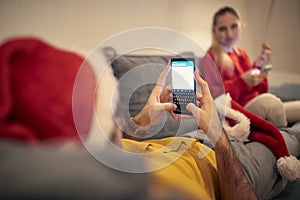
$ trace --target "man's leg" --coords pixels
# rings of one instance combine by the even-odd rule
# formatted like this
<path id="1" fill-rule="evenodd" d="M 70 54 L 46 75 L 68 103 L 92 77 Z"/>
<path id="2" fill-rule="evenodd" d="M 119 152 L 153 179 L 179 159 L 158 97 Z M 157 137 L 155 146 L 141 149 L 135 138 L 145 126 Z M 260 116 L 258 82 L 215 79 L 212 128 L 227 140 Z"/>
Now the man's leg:
<path id="1" fill-rule="evenodd" d="M 281 128 L 280 130 L 287 144 L 288 149 L 290 154 L 296 157 L 299 157 L 300 155 L 300 121 L 294 124 L 290 127 L 286 128 Z"/>
<path id="2" fill-rule="evenodd" d="M 234 150 L 242 165 L 245 172 L 248 177 L 249 181 L 253 188 L 256 194 L 259 199 L 269 199 L 275 196 L 285 189 L 287 182 L 281 178 L 277 171 L 276 164 L 276 158 L 272 152 L 264 145 L 258 142 L 252 142 L 245 144 L 240 142 L 232 141 L 231 144 Z M 300 156 L 300 121 L 289 128 L 285 128 L 281 129 L 281 133 L 282 133 L 287 145 L 289 151 L 291 155 L 298 157 Z"/>
<path id="3" fill-rule="evenodd" d="M 281 192 L 286 187 L 287 181 L 282 179 L 278 174 L 276 168 L 276 159 L 274 155 L 267 147 L 262 144 L 258 142 L 251 142 L 246 144 L 239 142 L 230 142 L 237 156 L 240 161 L 244 171 L 247 176 L 249 181 L 255 192 L 258 199 L 269 199 L 275 196 Z"/>

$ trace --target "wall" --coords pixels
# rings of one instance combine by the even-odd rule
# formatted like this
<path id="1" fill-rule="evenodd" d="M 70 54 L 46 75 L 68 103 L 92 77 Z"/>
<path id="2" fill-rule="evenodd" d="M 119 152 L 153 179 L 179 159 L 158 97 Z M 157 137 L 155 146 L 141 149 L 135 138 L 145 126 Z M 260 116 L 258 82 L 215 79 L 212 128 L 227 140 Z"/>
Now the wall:
<path id="1" fill-rule="evenodd" d="M 12 36 L 29 35 L 36 35 L 56 45 L 64 48 L 73 49 L 77 48 L 91 50 L 98 44 L 111 36 L 130 29 L 152 26 L 170 28 L 183 33 L 192 38 L 205 49 L 209 47 L 211 35 L 210 34 L 212 15 L 219 7 L 226 5 L 231 5 L 238 9 L 241 14 L 246 25 L 243 32 L 239 45 L 248 51 L 251 58 L 254 59 L 257 55 L 263 40 L 265 21 L 271 0 L 225 0 L 116 0 L 31 0 L 0 0 L 0 42 Z M 300 73 L 300 69 L 297 58 L 300 58 L 300 48 L 298 36 L 300 35 L 300 6 L 299 0 L 272 0 L 276 1 L 269 26 L 267 38 L 267 42 L 271 44 L 273 48 L 272 62 L 275 67 L 275 71 L 284 71 L 288 73 Z"/>
<path id="2" fill-rule="evenodd" d="M 258 52 L 260 47 L 259 44 L 265 41 L 272 45 L 272 62 L 277 70 L 284 72 L 282 73 L 289 72 L 300 73 L 300 68 L 298 58 L 300 58 L 300 42 L 299 38 L 300 32 L 300 0 L 288 0 L 284 1 L 280 0 L 253 0 L 246 6 L 250 9 L 246 9 L 247 23 L 248 23 L 247 32 L 250 28 L 252 30 L 250 35 L 249 40 L 253 41 L 253 48 L 250 54 L 250 56 L 254 57 L 254 52 Z M 267 17 L 269 8 L 272 1 L 274 2 L 272 15 L 268 27 L 267 31 L 265 31 Z"/>
<path id="3" fill-rule="evenodd" d="M 134 28 L 149 26 L 162 27 L 171 28 L 194 37 L 197 41 L 202 42 L 207 46 L 210 42 L 210 26 L 212 13 L 225 2 L 221 0 L 215 0 L 211 1 L 205 0 L 190 0 L 186 1 L 182 0 L 104 0 L 41 0 L 2 0 L 0 3 L 0 23 L 1 27 L 0 40 L 8 36 L 22 34 L 35 34 L 41 36 L 50 40 L 57 44 L 69 47 L 74 45 L 89 49 L 92 48 L 100 42 L 115 34 Z M 225 1 L 238 4 L 237 8 L 243 8 L 242 1 L 237 0 L 235 1 Z"/>

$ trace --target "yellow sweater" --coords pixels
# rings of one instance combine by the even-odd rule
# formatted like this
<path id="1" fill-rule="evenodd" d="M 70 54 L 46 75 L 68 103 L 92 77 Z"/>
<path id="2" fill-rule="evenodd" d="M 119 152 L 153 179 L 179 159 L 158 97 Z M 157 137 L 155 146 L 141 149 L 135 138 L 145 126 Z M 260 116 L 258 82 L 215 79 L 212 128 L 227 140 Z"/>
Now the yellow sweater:
<path id="1" fill-rule="evenodd" d="M 153 196 L 161 197 L 166 194 L 174 193 L 178 194 L 187 199 L 201 199 L 205 200 L 214 199 L 219 199 L 219 185 L 217 173 L 217 169 L 214 151 L 194 139 L 181 137 L 171 137 L 169 138 L 150 140 L 140 142 L 124 139 L 122 140 L 123 149 L 130 152 L 142 154 L 146 161 L 150 175 L 150 191 Z"/>

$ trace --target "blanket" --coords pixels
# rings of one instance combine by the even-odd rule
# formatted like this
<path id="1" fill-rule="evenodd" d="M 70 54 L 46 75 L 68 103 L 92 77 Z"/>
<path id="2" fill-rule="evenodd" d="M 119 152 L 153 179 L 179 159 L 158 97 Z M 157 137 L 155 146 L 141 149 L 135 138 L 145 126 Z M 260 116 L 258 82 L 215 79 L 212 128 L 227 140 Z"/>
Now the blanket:
<path id="1" fill-rule="evenodd" d="M 84 60 L 81 56 L 71 52 L 56 48 L 45 42 L 37 38 L 13 38 L 4 42 L 0 47 L 0 137 L 27 141 L 31 143 L 35 143 L 42 140 L 51 139 L 71 139 L 78 140 L 79 138 L 73 118 L 72 111 L 72 97 L 73 85 L 78 71 Z M 94 77 L 91 68 L 86 68 L 80 77 L 86 81 L 81 81 L 81 88 L 84 92 L 80 101 L 82 101 L 82 116 L 81 125 L 84 129 L 87 136 L 90 124 L 92 104 L 91 100 L 93 95 L 95 84 Z"/>

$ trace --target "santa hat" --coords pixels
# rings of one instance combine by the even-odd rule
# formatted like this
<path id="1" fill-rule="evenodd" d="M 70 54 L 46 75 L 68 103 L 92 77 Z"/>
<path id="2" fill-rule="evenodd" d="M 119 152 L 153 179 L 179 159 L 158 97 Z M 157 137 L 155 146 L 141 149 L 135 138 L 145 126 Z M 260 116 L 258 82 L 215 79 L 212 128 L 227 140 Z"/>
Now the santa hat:
<path id="1" fill-rule="evenodd" d="M 31 143 L 35 143 L 42 141 L 55 139 L 80 141 L 80 137 L 86 137 L 89 131 L 94 100 L 95 82 L 94 75 L 91 67 L 85 62 L 83 57 L 70 51 L 60 49 L 39 38 L 31 37 L 19 37 L 6 40 L 0 46 L 0 139 L 4 138 L 8 139 L 24 141 Z M 82 120 L 75 124 L 76 115 Z M 74 92 L 75 86 L 79 89 L 75 90 L 81 92 Z"/>
<path id="2" fill-rule="evenodd" d="M 227 120 L 224 125 L 224 129 L 227 134 L 239 141 L 247 141 L 247 140 L 260 142 L 269 148 L 277 158 L 277 165 L 278 171 L 282 177 L 286 178 L 290 181 L 294 181 L 300 177 L 300 161 L 293 156 L 289 154 L 285 141 L 283 137 L 278 128 L 269 122 L 255 114 L 246 110 L 238 103 L 231 99 L 229 95 L 222 95 L 214 101 L 218 102 L 225 100 L 225 116 Z"/>

